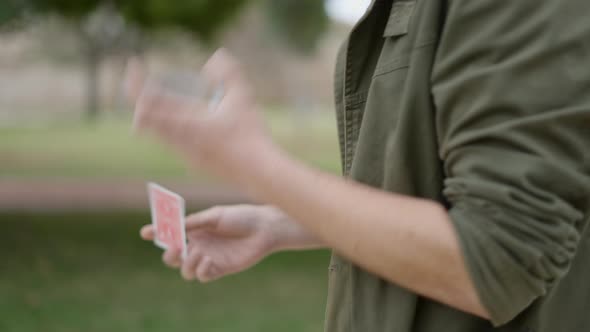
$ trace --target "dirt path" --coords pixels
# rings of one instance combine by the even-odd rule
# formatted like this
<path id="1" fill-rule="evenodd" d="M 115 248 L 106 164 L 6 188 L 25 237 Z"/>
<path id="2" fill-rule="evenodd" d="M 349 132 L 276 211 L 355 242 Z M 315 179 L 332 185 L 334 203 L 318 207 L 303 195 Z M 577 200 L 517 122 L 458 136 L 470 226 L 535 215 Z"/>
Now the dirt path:
<path id="1" fill-rule="evenodd" d="M 62 210 L 74 211 L 89 210 L 124 210 L 147 209 L 148 203 L 146 183 L 142 181 L 132 181 L 92 179 L 0 179 L 0 210 L 37 211 Z M 186 200 L 188 208 L 198 208 L 219 204 L 228 204 L 248 201 L 245 196 L 225 186 L 211 184 L 193 183 L 186 181 L 172 180 L 174 181 L 163 181 L 158 183 L 182 195 Z"/>

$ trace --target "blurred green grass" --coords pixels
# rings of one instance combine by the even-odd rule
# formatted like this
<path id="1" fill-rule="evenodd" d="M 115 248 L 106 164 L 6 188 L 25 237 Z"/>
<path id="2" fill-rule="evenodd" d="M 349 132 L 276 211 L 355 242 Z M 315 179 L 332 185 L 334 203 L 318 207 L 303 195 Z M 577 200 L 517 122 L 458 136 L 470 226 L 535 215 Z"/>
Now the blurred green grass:
<path id="1" fill-rule="evenodd" d="M 153 179 L 187 177 L 189 173 L 178 156 L 147 137 L 135 137 L 130 132 L 131 120 L 127 117 L 104 117 L 94 124 L 79 122 L 56 122 L 38 126 L 0 127 L 0 176 L 19 178 L 52 177 L 144 179 L 148 177 Z M 340 168 L 338 152 L 335 119 L 331 112 L 321 112 L 299 115 L 283 110 L 265 111 L 267 122 L 276 141 L 295 156 L 326 171 L 338 173 Z M 200 180 L 211 180 L 207 174 L 191 171 L 190 176 Z"/>
<path id="2" fill-rule="evenodd" d="M 135 213 L 69 214 L 14 214 L 2 213 L 0 217 L 3 238 L 0 245 L 0 331 L 12 332 L 109 331 L 143 332 L 170 331 L 180 332 L 187 331 L 220 332 L 225 331 L 256 332 L 273 331 L 322 331 L 326 290 L 327 252 L 286 253 L 273 256 L 249 271 L 206 285 L 182 282 L 177 271 L 167 269 L 160 262 L 160 250 L 151 244 L 139 240 L 137 233 L 139 226 L 148 219 L 148 215 Z"/>

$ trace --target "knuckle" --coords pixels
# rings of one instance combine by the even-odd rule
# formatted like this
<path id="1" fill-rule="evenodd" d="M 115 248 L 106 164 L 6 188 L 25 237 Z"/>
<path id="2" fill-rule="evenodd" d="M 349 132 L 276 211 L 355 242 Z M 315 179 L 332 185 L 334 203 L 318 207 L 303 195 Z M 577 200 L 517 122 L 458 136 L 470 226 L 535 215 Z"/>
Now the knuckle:
<path id="1" fill-rule="evenodd" d="M 202 283 L 206 283 L 210 281 L 211 279 L 206 275 L 208 274 L 204 273 L 201 275 L 197 275 L 198 280 Z"/>
<path id="2" fill-rule="evenodd" d="M 184 272 L 184 270 L 181 274 L 181 276 L 184 280 L 189 281 L 193 280 L 194 279 L 188 272 Z"/>
<path id="3" fill-rule="evenodd" d="M 223 209 L 223 207 L 218 205 L 217 206 L 211 207 L 209 210 L 210 214 L 214 216 L 216 216 L 220 214 Z"/>
<path id="4" fill-rule="evenodd" d="M 181 275 L 184 279 L 188 279 L 187 280 L 191 278 L 191 274 L 188 265 L 184 264 L 181 269 Z"/>
<path id="5" fill-rule="evenodd" d="M 203 211 L 200 215 L 200 221 L 208 223 L 215 222 L 220 219 L 224 213 L 225 209 L 225 207 L 221 206 L 215 206 L 207 210 Z"/>
<path id="6" fill-rule="evenodd" d="M 221 219 L 224 213 L 226 212 L 227 208 L 226 206 L 216 206 L 214 215 L 217 219 Z"/>
<path id="7" fill-rule="evenodd" d="M 163 254 L 162 259 L 163 263 L 170 267 L 175 268 L 179 266 L 179 261 L 178 263 L 177 255 L 172 252 L 168 251 L 167 251 Z"/>

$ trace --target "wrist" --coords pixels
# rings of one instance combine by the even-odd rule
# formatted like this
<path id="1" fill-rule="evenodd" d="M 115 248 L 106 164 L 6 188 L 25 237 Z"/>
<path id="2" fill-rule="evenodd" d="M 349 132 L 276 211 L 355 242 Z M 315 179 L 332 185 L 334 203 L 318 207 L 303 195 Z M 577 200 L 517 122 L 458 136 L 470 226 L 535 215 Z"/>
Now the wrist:
<path id="1" fill-rule="evenodd" d="M 278 146 L 269 139 L 264 137 L 251 140 L 242 150 L 241 157 L 235 164 L 237 166 L 232 173 L 234 181 L 240 189 L 257 200 L 267 202 L 266 196 L 270 192 L 272 192 L 277 181 L 278 177 L 286 175 L 287 167 L 292 162 L 288 155 Z"/>
<path id="2" fill-rule="evenodd" d="M 290 250 L 295 250 L 316 249 L 325 247 L 320 241 L 295 221 L 279 209 L 273 206 L 264 206 L 270 240 L 269 241 L 270 252 L 276 252 Z"/>
<path id="3" fill-rule="evenodd" d="M 289 241 L 290 236 L 289 221 L 282 211 L 275 207 L 270 205 L 261 206 L 261 220 L 264 220 L 263 224 L 266 228 L 266 232 L 268 239 L 268 251 L 272 253 L 284 250 L 285 246 Z"/>

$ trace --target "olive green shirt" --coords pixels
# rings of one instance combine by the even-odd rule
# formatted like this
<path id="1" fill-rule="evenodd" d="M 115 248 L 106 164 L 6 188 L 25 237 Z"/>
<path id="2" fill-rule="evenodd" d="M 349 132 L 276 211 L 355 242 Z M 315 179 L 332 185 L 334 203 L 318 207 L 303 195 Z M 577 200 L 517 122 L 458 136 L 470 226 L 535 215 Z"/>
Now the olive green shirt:
<path id="1" fill-rule="evenodd" d="M 465 332 L 469 331 L 560 332 L 590 331 L 590 233 L 586 229 L 590 213 L 590 0 L 422 0 L 406 1 L 376 0 L 345 42 L 339 55 L 335 79 L 335 94 L 342 162 L 345 175 L 359 182 L 388 191 L 439 201 L 446 206 L 459 239 L 466 265 L 482 303 L 491 315 L 491 322 L 417 295 L 366 271 L 337 255 L 333 255 L 330 268 L 326 332 Z"/>

